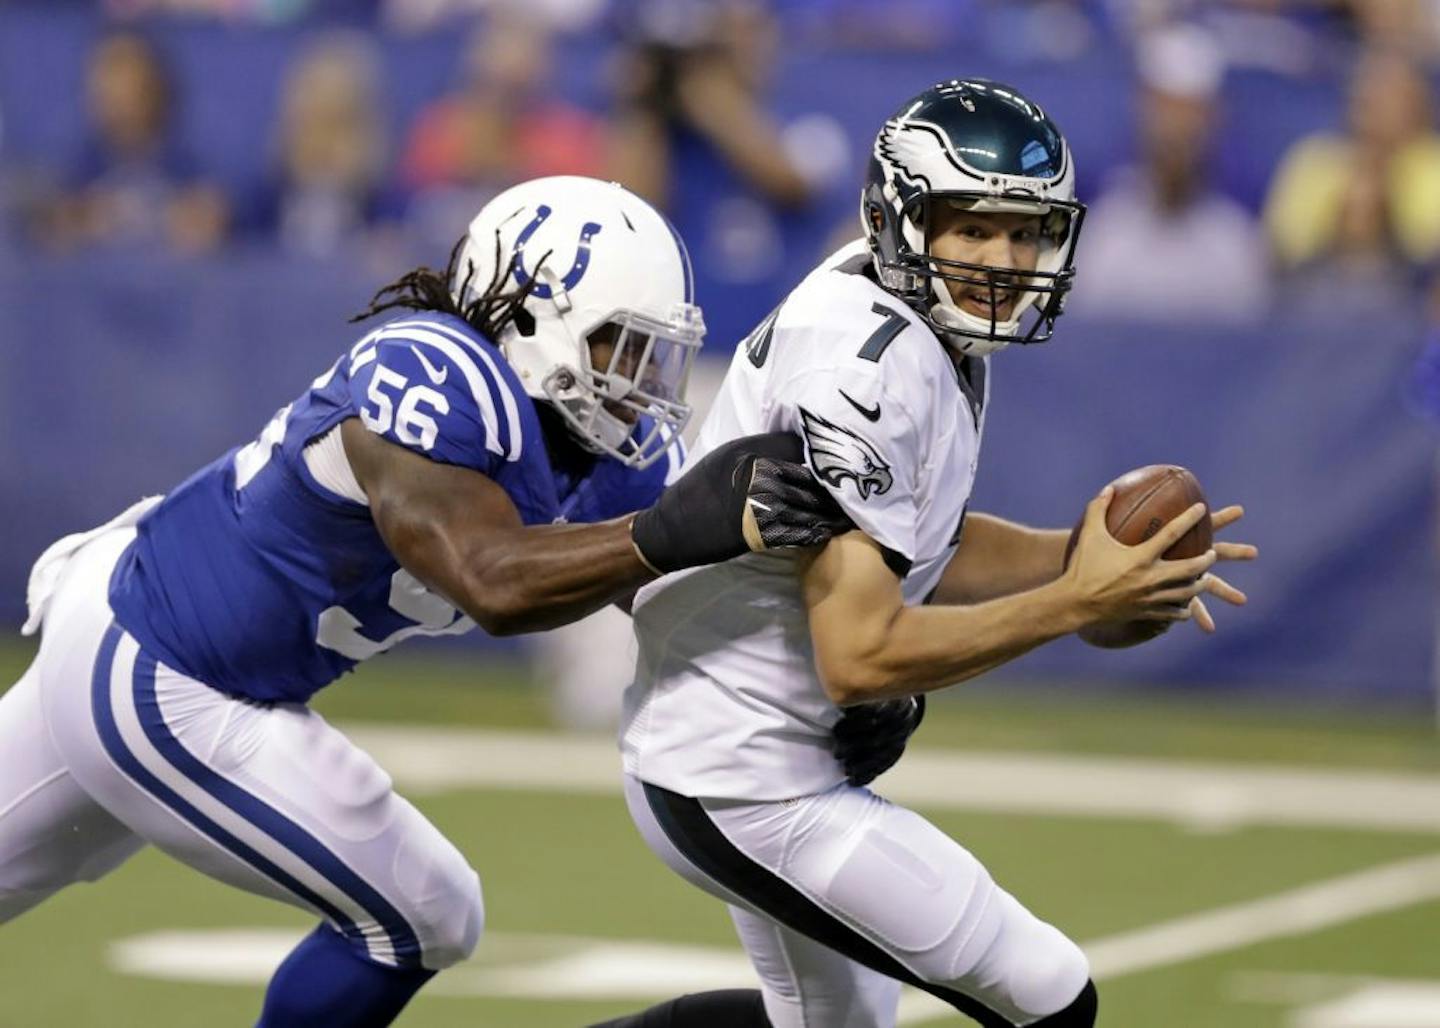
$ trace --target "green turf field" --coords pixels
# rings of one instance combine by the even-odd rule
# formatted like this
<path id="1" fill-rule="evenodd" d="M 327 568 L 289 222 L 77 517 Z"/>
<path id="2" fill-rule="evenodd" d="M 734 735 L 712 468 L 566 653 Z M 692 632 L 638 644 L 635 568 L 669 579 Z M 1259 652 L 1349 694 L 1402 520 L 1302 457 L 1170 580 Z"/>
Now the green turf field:
<path id="1" fill-rule="evenodd" d="M 1440 1024 L 1440 870 L 1422 859 L 1440 853 L 1440 809 L 1432 828 L 1386 829 L 1111 816 L 947 809 L 943 804 L 923 811 L 977 853 L 1001 882 L 1078 940 L 1095 946 L 1105 1025 L 1156 1028 L 1437 1028 Z M 721 906 L 675 878 L 638 843 L 618 795 L 466 787 L 423 792 L 416 801 L 470 857 L 485 881 L 488 938 L 476 960 L 439 977 L 399 1022 L 411 1026 L 573 1026 L 638 1007 L 688 987 L 668 974 L 713 963 L 745 983 Z M 266 954 L 309 928 L 306 915 L 226 889 L 148 851 L 101 883 L 73 888 L 0 931 L 0 1027 L 247 1025 L 257 1009 Z M 1428 718 L 1388 719 L 1114 698 L 1088 704 L 1069 691 L 1009 696 L 990 688 L 937 705 L 920 738 L 925 756 L 976 750 L 1215 762 L 1276 768 L 1295 765 L 1393 773 L 1396 781 L 1440 784 L 1440 761 Z M 319 704 L 331 720 L 373 726 L 390 720 L 533 730 L 547 725 L 544 701 L 519 673 L 446 661 L 377 660 Z M 232 929 L 277 929 L 228 951 L 240 964 L 195 972 L 204 980 L 170 981 L 136 965 L 136 942 L 163 943 L 154 933 L 187 932 L 169 952 L 203 958 Z M 24 662 L 23 647 L 0 647 L 0 676 L 11 682 Z M 1256 904 L 1318 882 L 1316 895 L 1281 909 Z M 1183 923 L 1168 935 L 1137 936 L 1135 932 L 1221 909 L 1227 917 Z M 1409 861 L 1388 877 L 1356 877 L 1359 872 Z M 1301 922 L 1288 935 L 1264 937 L 1289 915 Z M 617 992 L 604 999 L 584 983 L 596 977 Z M 1207 952 L 1186 953 L 1185 946 L 1214 935 Z M 585 960 L 599 954 L 611 961 L 599 975 Z M 1177 939 L 1183 951 L 1168 955 L 1166 939 Z"/>

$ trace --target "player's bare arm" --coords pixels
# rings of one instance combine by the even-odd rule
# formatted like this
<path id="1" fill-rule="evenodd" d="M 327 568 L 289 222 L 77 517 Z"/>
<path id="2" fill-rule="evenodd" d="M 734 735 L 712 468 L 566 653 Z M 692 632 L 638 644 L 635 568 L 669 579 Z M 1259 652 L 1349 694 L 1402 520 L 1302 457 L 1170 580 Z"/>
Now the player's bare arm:
<path id="1" fill-rule="evenodd" d="M 442 464 L 396 446 L 366 430 L 357 418 L 341 426 L 345 448 L 381 536 L 400 564 L 429 588 L 446 597 L 492 635 L 505 635 L 557 627 L 589 614 L 655 576 L 636 554 L 630 535 L 631 516 L 594 524 L 526 526 L 505 491 L 484 475 L 468 469 Z"/>
<path id="2" fill-rule="evenodd" d="M 1090 502 L 1075 552 L 1065 574 L 1033 589 L 969 605 L 905 606 L 897 577 L 884 562 L 881 547 L 862 533 L 849 533 L 832 541 L 804 572 L 804 592 L 819 673 L 828 697 L 841 706 L 934 690 L 969 679 L 1088 624 L 1143 619 L 1177 621 L 1191 618 L 1191 601 L 1207 591 L 1229 602 L 1245 602 L 1242 593 L 1207 572 L 1218 558 L 1214 549 L 1189 560 L 1161 562 L 1161 554 L 1206 515 L 1204 505 L 1196 504 L 1139 546 L 1127 547 L 1110 538 L 1103 522 L 1112 493 L 1108 488 Z"/>
<path id="3" fill-rule="evenodd" d="M 1058 577 L 1063 570 L 1067 532 L 1063 530 L 1036 529 L 986 513 L 972 513 L 967 515 L 960 543 L 936 589 L 932 602 L 943 604 L 971 604 L 1035 588 Z"/>
<path id="4" fill-rule="evenodd" d="M 1036 588 L 1061 576 L 1065 567 L 1064 555 L 1068 534 L 1066 530 L 1032 528 L 990 514 L 972 513 L 967 518 L 961 541 L 931 599 L 938 604 L 972 604 Z M 1218 561 L 1252 561 L 1258 553 L 1253 545 L 1217 541 L 1214 547 Z M 1241 519 L 1244 509 L 1237 505 L 1216 510 L 1211 516 L 1212 531 L 1217 532 Z M 1214 630 L 1214 623 L 1198 598 L 1192 611 L 1198 626 L 1208 632 Z M 1213 587 L 1224 590 L 1228 601 L 1244 603 L 1242 596 L 1217 577 Z"/>
<path id="5" fill-rule="evenodd" d="M 897 576 L 885 563 L 882 548 L 865 534 L 854 531 L 835 540 L 811 563 L 804 576 L 804 591 L 819 677 L 829 699 L 842 706 L 932 691 L 976 675 L 1080 627 L 1084 621 L 1053 585 L 968 606 L 905 606 Z"/>
<path id="6" fill-rule="evenodd" d="M 391 443 L 367 430 L 357 418 L 340 426 L 346 454 L 369 503 L 378 530 L 396 559 L 422 583 L 447 598 L 490 633 L 503 635 L 542 630 L 573 622 L 609 603 L 624 599 L 659 572 L 723 560 L 772 545 L 823 541 L 846 521 L 799 464 L 799 440 L 779 433 L 737 441 L 705 457 L 652 507 L 638 514 L 591 524 L 526 525 L 503 488 L 476 471 L 434 461 Z"/>

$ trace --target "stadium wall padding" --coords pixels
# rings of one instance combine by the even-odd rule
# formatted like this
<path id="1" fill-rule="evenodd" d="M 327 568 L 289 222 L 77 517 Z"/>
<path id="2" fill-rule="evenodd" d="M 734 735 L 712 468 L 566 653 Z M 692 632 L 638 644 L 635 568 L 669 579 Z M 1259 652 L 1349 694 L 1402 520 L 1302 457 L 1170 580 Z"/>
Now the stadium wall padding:
<path id="1" fill-rule="evenodd" d="M 1067 640 L 1036 652 L 1014 668 L 1025 677 L 1129 680 L 1190 688 L 1213 684 L 1420 704 L 1428 693 L 1434 617 L 1432 481 L 1435 449 L 1432 431 L 1404 406 L 1404 386 L 1419 334 L 1404 328 L 1289 321 L 1244 331 L 1087 324 L 1066 319 L 1053 343 L 1002 352 L 995 359 L 992 404 L 974 508 L 1040 524 L 1069 525 L 1097 488 L 1132 465 L 1178 462 L 1193 468 L 1215 503 L 1243 502 L 1250 512 L 1235 536 L 1261 544 L 1263 563 L 1232 571 L 1253 602 L 1242 612 L 1214 604 L 1221 634 L 1204 640 L 1187 625 L 1154 645 L 1106 654 Z M 277 408 L 295 398 L 362 331 L 345 323 L 380 279 L 376 268 L 255 256 L 224 261 L 31 261 L 0 268 L 0 308 L 6 312 L 0 343 L 0 496 L 4 497 L 6 542 L 0 549 L 0 618 L 19 626 L 28 564 L 56 536 L 100 523 L 142 494 L 164 491 L 204 462 L 253 437 Z"/>

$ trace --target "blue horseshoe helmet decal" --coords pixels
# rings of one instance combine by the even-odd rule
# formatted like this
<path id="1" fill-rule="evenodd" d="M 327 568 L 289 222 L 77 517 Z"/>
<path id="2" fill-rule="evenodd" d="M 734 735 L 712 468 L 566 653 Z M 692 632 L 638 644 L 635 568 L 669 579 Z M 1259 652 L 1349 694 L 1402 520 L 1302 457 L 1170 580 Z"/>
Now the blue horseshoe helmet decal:
<path id="1" fill-rule="evenodd" d="M 581 229 L 574 260 L 570 268 L 560 280 L 566 290 L 573 289 L 582 279 L 588 267 L 591 254 L 591 240 L 603 229 L 599 223 L 586 222 Z M 523 288 L 531 282 L 532 276 L 525 270 L 523 258 L 525 247 L 533 235 L 552 213 L 552 208 L 542 204 L 537 207 L 535 216 L 519 235 L 514 248 L 515 260 L 514 275 L 518 284 Z M 543 299 L 552 299 L 552 288 L 546 283 L 537 283 L 532 290 L 533 295 Z"/>

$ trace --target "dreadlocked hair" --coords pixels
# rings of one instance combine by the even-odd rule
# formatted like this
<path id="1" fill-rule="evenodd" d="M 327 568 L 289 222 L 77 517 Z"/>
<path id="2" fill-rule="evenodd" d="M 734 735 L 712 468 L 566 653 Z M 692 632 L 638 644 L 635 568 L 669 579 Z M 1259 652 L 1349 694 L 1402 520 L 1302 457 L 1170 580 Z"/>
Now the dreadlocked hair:
<path id="1" fill-rule="evenodd" d="M 468 303 L 457 302 L 455 298 L 469 295 L 475 272 L 474 261 L 469 262 L 458 288 L 453 295 L 449 283 L 455 281 L 461 254 L 466 238 L 462 236 L 453 246 L 444 273 L 424 266 L 415 269 L 377 291 L 365 310 L 349 319 L 352 324 L 395 309 L 442 312 L 461 318 L 490 340 L 497 340 L 508 325 L 514 323 L 522 335 L 528 336 L 534 332 L 534 316 L 522 306 L 535 285 L 536 277 L 532 276 L 522 285 L 508 291 L 502 291 L 501 287 L 514 272 L 520 254 L 514 254 L 502 268 L 500 237 L 497 231 L 495 239 L 495 270 L 483 293 Z"/>

